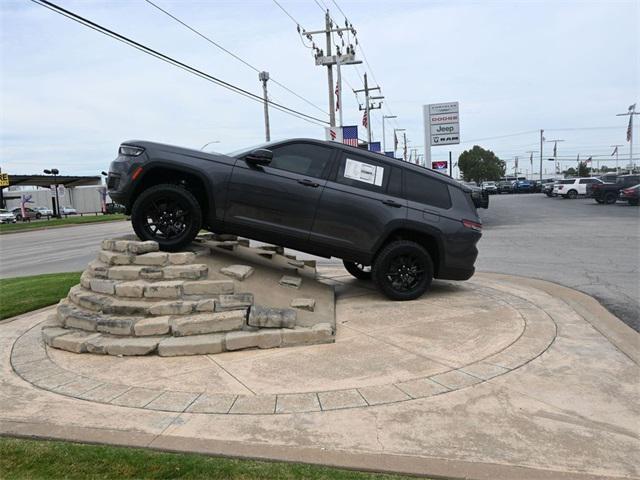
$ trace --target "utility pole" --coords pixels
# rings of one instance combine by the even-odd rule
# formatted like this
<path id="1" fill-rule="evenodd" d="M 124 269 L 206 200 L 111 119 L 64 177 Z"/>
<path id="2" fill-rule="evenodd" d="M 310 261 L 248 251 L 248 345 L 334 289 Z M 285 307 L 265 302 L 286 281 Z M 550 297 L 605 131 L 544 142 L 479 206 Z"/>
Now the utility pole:
<path id="1" fill-rule="evenodd" d="M 551 140 L 544 140 L 549 143 L 554 143 L 553 155 L 554 161 L 554 167 L 557 175 L 559 168 L 559 167 L 557 159 L 557 144 L 558 142 L 562 142 L 565 140 L 561 139 L 555 139 Z"/>
<path id="2" fill-rule="evenodd" d="M 615 148 L 614 153 L 615 151 L 616 159 L 616 174 L 620 173 L 619 172 L 619 168 L 618 164 L 619 156 L 618 148 L 624 146 L 622 145 L 612 145 L 609 147 L 611 147 Z"/>
<path id="3" fill-rule="evenodd" d="M 315 52 L 315 61 L 317 66 L 327 66 L 327 72 L 329 99 L 329 119 L 331 127 L 335 127 L 336 123 L 335 112 L 336 108 L 335 101 L 335 90 L 333 76 L 333 65 L 337 65 L 338 77 L 338 93 L 340 97 L 340 101 L 342 104 L 342 95 L 340 66 L 352 64 L 363 63 L 355 60 L 355 48 L 351 45 L 346 46 L 346 53 L 342 54 L 338 48 L 337 55 L 332 55 L 332 33 L 337 33 L 340 37 L 344 31 L 349 31 L 355 36 L 356 32 L 352 25 L 348 25 L 334 28 L 328 9 L 325 13 L 325 28 L 321 30 L 308 32 L 302 29 L 301 34 L 313 42 L 313 35 L 325 34 L 326 43 L 326 52 L 316 47 L 314 42 L 312 47 Z M 342 112 L 342 106 L 340 106 L 340 112 Z M 300 28 L 298 25 L 298 30 L 300 33 Z"/>
<path id="4" fill-rule="evenodd" d="M 376 109 L 380 109 L 382 104 L 381 102 L 378 102 L 377 106 L 369 102 L 372 100 L 381 100 L 385 98 L 382 96 L 370 97 L 369 92 L 376 90 L 380 91 L 380 86 L 372 87 L 368 87 L 368 80 L 367 75 L 368 74 L 364 73 L 364 88 L 362 89 L 354 90 L 354 93 L 365 92 L 365 105 L 363 109 L 362 105 L 358 106 L 360 111 L 364 110 L 367 120 L 367 132 L 368 144 L 372 143 L 371 142 L 371 125 L 370 110 Z"/>
<path id="5" fill-rule="evenodd" d="M 633 115 L 639 115 L 640 113 L 635 111 L 636 107 L 635 103 L 628 107 L 628 113 L 616 114 L 616 116 L 629 116 L 629 122 L 627 132 L 627 141 L 629 142 L 630 146 L 629 160 L 631 168 L 629 172 L 631 174 L 634 168 L 633 151 Z"/>
<path id="6" fill-rule="evenodd" d="M 383 115 L 382 119 L 383 133 L 383 153 L 387 154 L 386 153 L 386 136 L 385 123 L 385 119 L 393 119 L 398 117 L 395 115 Z"/>
<path id="7" fill-rule="evenodd" d="M 267 83 L 269 79 L 269 73 L 265 71 L 259 72 L 259 79 L 262 83 L 263 87 L 264 109 L 265 129 L 265 137 L 267 142 L 270 142 L 270 126 L 269 119 L 268 102 L 268 98 Z"/>

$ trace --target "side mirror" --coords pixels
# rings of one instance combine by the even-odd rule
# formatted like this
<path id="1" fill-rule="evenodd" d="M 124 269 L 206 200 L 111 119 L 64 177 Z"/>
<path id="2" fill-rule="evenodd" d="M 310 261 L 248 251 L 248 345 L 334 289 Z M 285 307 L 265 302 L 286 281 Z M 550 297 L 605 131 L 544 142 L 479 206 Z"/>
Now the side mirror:
<path id="1" fill-rule="evenodd" d="M 256 149 L 249 153 L 245 158 L 246 162 L 253 166 L 268 166 L 271 162 L 273 158 L 273 152 L 267 149 Z"/>

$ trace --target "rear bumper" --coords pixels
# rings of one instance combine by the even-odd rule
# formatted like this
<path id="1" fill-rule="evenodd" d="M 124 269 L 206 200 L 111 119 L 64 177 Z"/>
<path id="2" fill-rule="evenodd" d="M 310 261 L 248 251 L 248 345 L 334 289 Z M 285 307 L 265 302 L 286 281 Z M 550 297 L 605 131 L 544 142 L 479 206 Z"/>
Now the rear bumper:
<path id="1" fill-rule="evenodd" d="M 475 272 L 475 267 L 467 268 L 466 269 L 460 268 L 447 268 L 445 267 L 440 270 L 436 278 L 446 280 L 455 280 L 462 281 L 467 280 L 473 276 Z"/>

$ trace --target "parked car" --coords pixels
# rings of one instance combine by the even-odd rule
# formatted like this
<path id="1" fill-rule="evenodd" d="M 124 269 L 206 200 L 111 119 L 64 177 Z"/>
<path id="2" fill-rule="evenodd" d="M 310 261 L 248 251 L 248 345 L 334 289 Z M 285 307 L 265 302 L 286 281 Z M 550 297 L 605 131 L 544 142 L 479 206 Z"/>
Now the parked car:
<path id="1" fill-rule="evenodd" d="M 12 223 L 16 223 L 17 219 L 13 212 L 9 211 L 5 209 L 0 209 L 0 222 L 1 224 Z"/>
<path id="2" fill-rule="evenodd" d="M 513 191 L 516 193 L 529 193 L 533 192 L 533 185 L 530 181 L 526 180 L 518 180 L 513 183 Z"/>
<path id="3" fill-rule="evenodd" d="M 497 190 L 499 194 L 507 193 L 511 193 L 513 192 L 513 188 L 512 183 L 514 182 L 508 181 L 499 181 L 497 185 Z"/>
<path id="4" fill-rule="evenodd" d="M 107 203 L 106 206 L 105 214 L 123 214 L 127 211 L 126 210 L 124 206 L 116 203 Z"/>
<path id="5" fill-rule="evenodd" d="M 47 207 L 34 207 L 34 210 L 40 213 L 42 217 L 43 216 L 52 216 L 53 214 L 53 210 Z"/>
<path id="6" fill-rule="evenodd" d="M 497 192 L 497 185 L 495 181 L 484 181 L 486 182 L 482 182 L 482 184 L 481 188 L 489 194 L 496 194 Z"/>
<path id="7" fill-rule="evenodd" d="M 640 184 L 631 187 L 622 189 L 619 194 L 619 200 L 626 201 L 631 205 L 638 206 L 640 199 Z"/>
<path id="8" fill-rule="evenodd" d="M 555 196 L 554 192 L 554 188 L 556 184 L 560 181 L 554 181 L 549 183 L 545 183 L 542 192 L 549 197 L 551 197 Z"/>
<path id="9" fill-rule="evenodd" d="M 24 208 L 25 214 L 24 218 L 29 220 L 34 219 L 40 219 L 42 215 L 34 209 L 27 207 Z M 19 207 L 12 210 L 12 212 L 15 216 L 17 221 L 23 221 L 22 209 Z"/>
<path id="10" fill-rule="evenodd" d="M 75 208 L 69 207 L 60 207 L 60 214 L 63 215 L 75 215 L 77 214 L 77 210 Z"/>
<path id="11" fill-rule="evenodd" d="M 548 185 L 552 190 L 553 184 L 556 181 L 553 179 L 543 179 L 541 180 L 536 180 L 532 182 L 534 185 L 533 191 L 537 193 L 545 193 L 545 189 Z"/>
<path id="12" fill-rule="evenodd" d="M 615 183 L 601 182 L 596 185 L 592 185 L 589 194 L 597 203 L 604 204 L 602 203 L 611 204 L 616 202 L 619 196 L 620 190 L 634 186 L 640 183 L 640 175 L 636 174 L 630 174 L 628 175 L 621 175 L 617 177 Z"/>
<path id="13" fill-rule="evenodd" d="M 594 177 L 582 177 L 580 178 L 575 178 L 559 180 L 558 182 L 554 184 L 553 194 L 561 196 L 564 198 L 576 199 L 579 195 L 586 195 L 587 191 L 587 185 L 598 183 L 603 183 L 602 181 Z"/>
<path id="14" fill-rule="evenodd" d="M 476 208 L 482 208 L 487 209 L 489 205 L 489 201 L 488 192 L 486 192 L 474 182 L 464 182 L 463 180 L 462 184 L 470 190 L 471 196 L 472 199 Z"/>
<path id="15" fill-rule="evenodd" d="M 321 256 L 341 258 L 350 273 L 359 278 L 371 277 L 384 295 L 395 300 L 409 300 L 421 296 L 429 287 L 433 278 L 465 280 L 473 275 L 482 225 L 468 189 L 446 175 L 408 163 L 339 143 L 307 139 L 297 139 L 270 143 L 225 155 L 142 141 L 131 141 L 121 145 L 118 156 L 110 165 L 107 182 L 110 198 L 125 206 L 137 235 L 142 239 L 157 241 L 163 250 L 176 251 L 188 245 L 202 228 L 222 234 L 239 235 Z"/>

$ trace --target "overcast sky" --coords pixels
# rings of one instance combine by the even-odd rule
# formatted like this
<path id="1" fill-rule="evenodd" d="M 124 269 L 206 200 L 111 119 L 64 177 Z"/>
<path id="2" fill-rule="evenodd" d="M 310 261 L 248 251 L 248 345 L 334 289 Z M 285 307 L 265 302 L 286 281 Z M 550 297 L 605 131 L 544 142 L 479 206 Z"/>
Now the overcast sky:
<path id="1" fill-rule="evenodd" d="M 423 146 L 422 104 L 459 100 L 462 144 L 451 147 L 454 156 L 476 143 L 511 161 L 518 154 L 521 168 L 529 169 L 528 150 L 539 150 L 539 129 L 544 127 L 546 139 L 563 139 L 557 154 L 608 159 L 614 144 L 624 144 L 619 151 L 629 157 L 625 135 L 628 117 L 615 117 L 640 99 L 639 1 L 624 1 L 365 1 L 337 0 L 355 27 L 370 66 L 344 67 L 344 124 L 361 124 L 361 113 L 350 87 L 362 88 L 360 74 L 368 70 L 371 83 L 378 81 L 387 100 L 385 108 L 371 113 L 375 140 L 382 140 L 381 113 L 398 115 L 397 123 L 388 122 L 387 147 L 393 143 L 392 128 L 406 128 L 412 146 Z M 1 31 L 0 168 L 9 173 L 36 173 L 55 166 L 64 174 L 94 174 L 107 168 L 120 142 L 130 139 L 144 139 L 198 148 L 210 141 L 221 141 L 209 147 L 224 152 L 259 143 L 265 139 L 262 106 L 108 38 L 29 1 L 0 1 Z M 319 110 L 270 82 L 272 99 L 313 116 L 327 118 L 328 104 L 326 68 L 316 67 L 310 50 L 302 44 L 293 21 L 271 0 L 153 0 L 162 7 L 315 104 Z M 262 94 L 257 73 L 141 0 L 88 1 L 54 0 L 59 5 L 193 66 L 257 94 Z M 272 110 L 271 121 L 272 140 L 298 136 L 324 138 L 324 128 Z M 323 13 L 315 0 L 278 0 L 307 31 L 323 27 Z M 345 19 L 331 0 L 325 0 L 337 22 Z M 448 156 L 448 147 L 433 148 L 433 160 Z M 636 156 L 640 157 L 640 130 L 636 128 Z M 545 159 L 551 152 L 552 144 L 545 144 Z"/>

